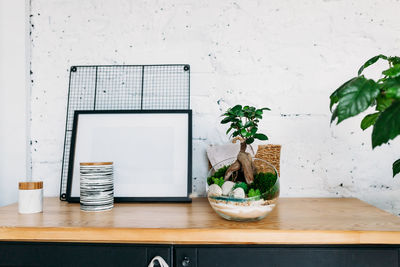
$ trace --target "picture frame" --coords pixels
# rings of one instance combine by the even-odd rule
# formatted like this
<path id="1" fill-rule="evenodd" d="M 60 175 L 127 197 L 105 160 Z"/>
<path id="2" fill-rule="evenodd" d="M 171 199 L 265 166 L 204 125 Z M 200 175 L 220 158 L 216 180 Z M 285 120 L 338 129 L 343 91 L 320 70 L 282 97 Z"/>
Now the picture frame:
<path id="1" fill-rule="evenodd" d="M 74 119 L 72 135 L 67 184 L 66 197 L 68 202 L 79 202 L 79 162 L 114 162 L 114 202 L 189 202 L 192 188 L 192 110 L 117 110 L 83 111 L 76 110 L 74 114 Z"/>

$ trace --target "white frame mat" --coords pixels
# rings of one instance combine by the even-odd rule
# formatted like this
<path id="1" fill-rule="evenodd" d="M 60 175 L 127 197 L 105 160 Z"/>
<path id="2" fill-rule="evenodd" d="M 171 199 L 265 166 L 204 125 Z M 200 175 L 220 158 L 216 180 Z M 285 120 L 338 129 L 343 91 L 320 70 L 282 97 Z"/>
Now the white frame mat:
<path id="1" fill-rule="evenodd" d="M 152 201 L 185 202 L 190 201 L 191 186 L 192 128 L 191 110 L 135 110 L 133 111 L 75 111 L 67 187 L 67 201 L 72 202 L 79 202 L 80 188 L 80 172 L 79 163 L 84 162 L 114 162 L 114 196 L 116 202 Z"/>

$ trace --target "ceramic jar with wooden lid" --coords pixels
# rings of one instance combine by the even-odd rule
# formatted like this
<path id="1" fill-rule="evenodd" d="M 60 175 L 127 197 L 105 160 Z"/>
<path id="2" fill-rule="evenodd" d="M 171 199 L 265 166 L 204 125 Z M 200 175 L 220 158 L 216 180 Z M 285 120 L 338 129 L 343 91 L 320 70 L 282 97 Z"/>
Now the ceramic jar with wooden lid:
<path id="1" fill-rule="evenodd" d="M 43 211 L 43 181 L 31 181 L 29 182 L 19 182 L 19 194 L 18 207 L 19 213 L 24 214 L 37 213 Z"/>

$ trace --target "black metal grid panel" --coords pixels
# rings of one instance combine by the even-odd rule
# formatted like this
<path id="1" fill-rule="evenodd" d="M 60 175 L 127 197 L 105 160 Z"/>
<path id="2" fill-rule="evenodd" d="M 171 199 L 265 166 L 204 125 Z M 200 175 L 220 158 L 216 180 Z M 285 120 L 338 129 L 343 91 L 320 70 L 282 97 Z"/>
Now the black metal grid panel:
<path id="1" fill-rule="evenodd" d="M 182 72 L 184 73 L 189 71 L 188 66 L 183 68 L 180 66 L 172 66 L 169 68 L 165 68 L 162 66 L 154 66 L 151 68 L 144 68 L 143 91 L 143 99 L 142 108 L 145 109 L 183 109 L 181 108 L 189 109 L 189 79 L 182 79 Z M 186 90 L 176 90 L 176 88 L 186 88 Z M 162 84 L 158 81 L 163 80 Z"/>
<path id="2" fill-rule="evenodd" d="M 117 68 L 103 67 L 98 67 L 97 78 L 97 89 L 95 110 L 109 110 L 132 109 L 140 109 L 142 78 L 142 66 L 136 66 L 130 67 L 128 66 L 122 66 Z"/>
<path id="3" fill-rule="evenodd" d="M 74 112 L 78 110 L 147 110 L 190 109 L 190 66 L 185 64 L 176 64 L 174 65 L 132 65 L 90 66 L 75 66 L 71 67 L 70 72 L 66 124 L 62 165 L 60 192 L 60 200 L 66 200 L 66 193 L 69 159 Z"/>

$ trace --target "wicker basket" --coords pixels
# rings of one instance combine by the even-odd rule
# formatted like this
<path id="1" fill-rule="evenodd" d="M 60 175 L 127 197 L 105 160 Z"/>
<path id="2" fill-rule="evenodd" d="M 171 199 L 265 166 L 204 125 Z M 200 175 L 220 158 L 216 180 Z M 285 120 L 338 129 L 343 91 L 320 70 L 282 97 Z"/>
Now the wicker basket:
<path id="1" fill-rule="evenodd" d="M 257 153 L 256 153 L 255 157 L 258 158 L 262 159 L 270 163 L 277 169 L 279 177 L 280 175 L 280 157 L 281 145 L 267 144 L 269 145 L 258 145 Z"/>

